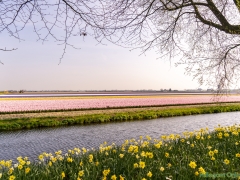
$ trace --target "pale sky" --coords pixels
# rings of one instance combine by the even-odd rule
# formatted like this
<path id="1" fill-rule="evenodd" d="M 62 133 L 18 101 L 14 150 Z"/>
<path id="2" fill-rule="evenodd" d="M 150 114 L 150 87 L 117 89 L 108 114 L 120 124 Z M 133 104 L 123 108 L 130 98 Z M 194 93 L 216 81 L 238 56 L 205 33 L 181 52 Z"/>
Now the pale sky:
<path id="1" fill-rule="evenodd" d="M 145 55 L 142 55 L 140 50 L 129 51 L 129 49 L 119 47 L 110 43 L 106 45 L 97 45 L 97 42 L 90 36 L 86 36 L 83 42 L 83 38 L 73 40 L 74 44 L 82 49 L 78 50 L 69 47 L 60 65 L 58 65 L 62 52 L 63 46 L 56 45 L 59 43 L 50 40 L 43 44 L 36 41 L 36 37 L 33 32 L 27 29 L 20 36 L 25 40 L 20 42 L 15 39 L 10 37 L 6 34 L 0 34 L 1 48 L 19 48 L 15 51 L 9 52 L 4 52 L 0 51 L 0 60 L 5 64 L 0 66 L 0 90 L 18 90 L 22 89 L 29 90 L 131 90 L 152 89 L 156 90 L 165 89 L 194 89 L 199 88 L 197 81 L 192 79 L 192 77 L 184 75 L 184 67 L 174 67 L 174 59 L 171 66 L 169 61 L 162 59 L 156 59 L 160 56 L 154 51 L 147 52 Z"/>

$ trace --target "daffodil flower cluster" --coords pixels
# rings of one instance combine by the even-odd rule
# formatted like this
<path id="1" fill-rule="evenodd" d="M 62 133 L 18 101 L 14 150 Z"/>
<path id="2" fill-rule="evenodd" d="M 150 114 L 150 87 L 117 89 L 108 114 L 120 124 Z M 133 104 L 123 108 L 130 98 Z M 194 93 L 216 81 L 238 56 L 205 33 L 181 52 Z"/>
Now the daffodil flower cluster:
<path id="1" fill-rule="evenodd" d="M 166 179 L 171 180 L 175 179 L 186 180 L 196 179 L 201 176 L 207 173 L 212 174 L 216 172 L 221 173 L 234 173 L 239 171 L 240 157 L 239 145 L 240 143 L 240 125 L 236 125 L 228 127 L 217 126 L 211 133 L 207 127 L 191 132 L 183 132 L 181 135 L 177 134 L 163 135 L 158 139 L 154 139 L 149 136 L 143 137 L 142 135 L 138 140 L 134 139 L 127 140 L 121 145 L 109 144 L 105 141 L 97 150 L 93 149 L 89 150 L 85 148 L 76 148 L 69 150 L 65 154 L 60 150 L 53 153 L 43 153 L 38 156 L 38 162 L 30 162 L 27 157 L 18 157 L 16 161 L 8 160 L 0 160 L 0 180 L 15 180 L 22 179 L 26 180 L 37 179 L 72 180 L 93 180 L 97 179 L 106 180 L 125 180 L 129 179 L 140 180 L 151 180 Z"/>

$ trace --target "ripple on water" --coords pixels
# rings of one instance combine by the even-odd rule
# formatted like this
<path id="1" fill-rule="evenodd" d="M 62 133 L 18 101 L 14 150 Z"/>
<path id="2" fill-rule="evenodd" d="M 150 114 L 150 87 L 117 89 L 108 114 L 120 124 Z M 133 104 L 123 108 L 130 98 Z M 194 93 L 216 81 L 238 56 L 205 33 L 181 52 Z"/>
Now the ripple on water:
<path id="1" fill-rule="evenodd" d="M 19 156 L 26 156 L 33 160 L 37 158 L 40 153 L 45 152 L 50 152 L 52 153 L 58 150 L 63 150 L 63 152 L 67 152 L 67 150 L 75 147 L 98 148 L 100 144 L 104 142 L 120 144 L 124 142 L 125 139 L 137 138 L 141 135 L 145 136 L 149 135 L 153 138 L 158 138 L 162 135 L 167 134 L 178 134 L 183 132 L 196 130 L 207 127 L 211 130 L 219 124 L 226 126 L 236 124 L 240 124 L 240 112 L 232 112 L 228 113 L 210 114 L 176 117 L 155 119 L 153 120 L 139 121 L 125 122 L 80 126 L 73 126 L 53 128 L 46 128 L 5 132 L 0 132 L 0 159 L 15 159 Z"/>

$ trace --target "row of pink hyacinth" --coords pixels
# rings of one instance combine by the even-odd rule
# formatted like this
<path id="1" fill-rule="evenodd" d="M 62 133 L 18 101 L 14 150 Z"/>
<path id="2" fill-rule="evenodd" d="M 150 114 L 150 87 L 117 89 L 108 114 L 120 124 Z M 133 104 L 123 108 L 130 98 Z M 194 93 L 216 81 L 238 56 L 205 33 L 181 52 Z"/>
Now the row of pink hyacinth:
<path id="1" fill-rule="evenodd" d="M 50 110 L 73 109 L 77 109 L 100 108 L 115 107 L 138 106 L 154 106 L 159 105 L 182 104 L 190 104 L 207 103 L 211 103 L 217 100 L 210 96 L 199 96 L 192 96 L 170 97 L 147 97 L 119 98 L 104 98 L 82 99 L 58 99 L 52 100 L 54 99 L 34 100 L 0 100 L 0 112 L 26 111 L 45 110 Z M 218 101 L 225 102 L 240 102 L 240 96 L 231 96 L 227 97 L 223 97 Z"/>

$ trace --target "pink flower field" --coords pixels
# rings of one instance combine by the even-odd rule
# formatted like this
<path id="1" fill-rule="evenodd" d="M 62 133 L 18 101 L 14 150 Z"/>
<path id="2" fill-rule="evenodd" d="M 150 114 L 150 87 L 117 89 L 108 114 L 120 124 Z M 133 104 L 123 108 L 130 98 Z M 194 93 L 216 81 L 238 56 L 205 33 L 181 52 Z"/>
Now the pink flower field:
<path id="1" fill-rule="evenodd" d="M 206 103 L 210 103 L 214 102 L 213 96 L 199 96 L 182 96 L 178 97 L 174 96 L 163 97 L 155 96 L 141 97 L 123 98 L 125 97 L 119 98 L 109 98 L 75 99 L 54 99 L 32 100 L 0 100 L 0 112 L 26 111 L 43 110 L 53 110 L 72 109 L 76 109 L 99 108 L 115 107 L 134 106 L 154 106 L 158 105 L 191 104 Z M 227 97 L 224 97 L 219 100 L 222 102 L 240 102 L 240 96 L 231 96 Z"/>

